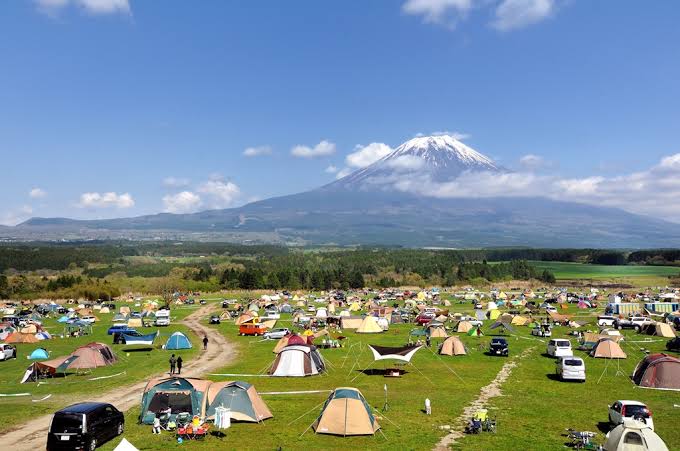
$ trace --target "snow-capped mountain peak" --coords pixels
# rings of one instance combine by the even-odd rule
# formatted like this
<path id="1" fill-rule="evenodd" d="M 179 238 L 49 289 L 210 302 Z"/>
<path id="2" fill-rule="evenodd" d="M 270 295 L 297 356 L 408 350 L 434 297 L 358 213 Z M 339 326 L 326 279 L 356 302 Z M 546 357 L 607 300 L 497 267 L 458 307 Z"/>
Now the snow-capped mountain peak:
<path id="1" fill-rule="evenodd" d="M 348 175 L 327 186 L 331 188 L 340 188 L 349 189 L 366 188 L 370 185 L 384 185 L 406 177 L 427 177 L 431 180 L 441 182 L 448 181 L 455 178 L 465 171 L 505 172 L 505 170 L 488 157 L 478 152 L 450 135 L 434 135 L 417 137 L 403 143 L 391 152 L 372 164 Z"/>

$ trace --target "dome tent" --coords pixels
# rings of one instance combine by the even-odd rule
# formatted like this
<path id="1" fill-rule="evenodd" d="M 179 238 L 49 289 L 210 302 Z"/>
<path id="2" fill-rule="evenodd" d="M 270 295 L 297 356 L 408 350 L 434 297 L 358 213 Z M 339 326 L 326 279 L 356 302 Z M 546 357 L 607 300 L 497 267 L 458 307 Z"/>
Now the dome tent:
<path id="1" fill-rule="evenodd" d="M 635 368 L 632 378 L 635 384 L 641 387 L 648 388 L 671 390 L 680 390 L 680 359 L 662 353 L 660 354 L 654 354 L 646 356 Z"/>
<path id="2" fill-rule="evenodd" d="M 192 345 L 188 338 L 181 332 L 175 332 L 170 336 L 165 345 L 165 350 L 170 350 L 191 349 Z"/>
<path id="3" fill-rule="evenodd" d="M 300 377 L 317 375 L 325 370 L 325 365 L 323 359 L 320 354 L 314 346 L 302 345 L 289 345 L 282 349 L 280 353 L 277 355 L 269 372 L 270 376 L 281 377 Z"/>
<path id="4" fill-rule="evenodd" d="M 444 341 L 441 345 L 439 350 L 439 354 L 442 355 L 456 356 L 457 355 L 466 355 L 467 353 L 465 347 L 463 343 L 458 336 L 451 336 Z"/>
<path id="5" fill-rule="evenodd" d="M 211 381 L 190 378 L 176 377 L 151 379 L 145 388 L 142 397 L 142 402 L 139 421 L 143 424 L 151 424 L 158 413 L 170 409 L 171 413 L 171 419 L 175 420 L 177 413 L 187 412 L 193 415 L 205 416 L 205 394 Z"/>
<path id="6" fill-rule="evenodd" d="M 371 408 L 359 390 L 355 388 L 347 387 L 342 387 L 334 390 L 327 399 L 318 418 L 312 426 L 317 434 L 327 434 L 344 436 L 363 435 L 374 435 L 381 427 L 372 413 Z"/>
<path id="7" fill-rule="evenodd" d="M 604 449 L 608 451 L 668 451 L 668 448 L 660 437 L 647 424 L 631 419 L 625 418 L 622 423 L 617 426 L 607 434 Z"/>
<path id="8" fill-rule="evenodd" d="M 380 333 L 384 332 L 382 328 L 378 325 L 375 318 L 371 316 L 365 316 L 358 328 L 357 327 L 356 333 Z"/>
<path id="9" fill-rule="evenodd" d="M 231 419 L 236 421 L 253 422 L 259 422 L 274 417 L 252 384 L 241 381 L 228 381 L 226 382 L 213 382 L 209 387 L 206 394 L 207 400 L 206 416 L 210 419 L 214 418 L 216 408 L 220 406 L 228 408 L 230 412 Z"/>
<path id="10" fill-rule="evenodd" d="M 28 358 L 28 359 L 32 360 L 36 360 L 45 359 L 49 358 L 48 352 L 44 349 L 42 348 L 38 348 L 32 352 Z"/>

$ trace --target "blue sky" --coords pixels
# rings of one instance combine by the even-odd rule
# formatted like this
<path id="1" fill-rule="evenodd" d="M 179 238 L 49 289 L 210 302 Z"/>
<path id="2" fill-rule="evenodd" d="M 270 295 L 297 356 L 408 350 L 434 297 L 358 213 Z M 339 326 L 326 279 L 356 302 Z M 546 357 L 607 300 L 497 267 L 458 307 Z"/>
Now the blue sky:
<path id="1" fill-rule="evenodd" d="M 646 206 L 627 208 L 641 213 L 680 216 L 680 207 L 653 196 L 680 177 L 680 8 L 680 2 L 557 0 L 252 1 L 18 0 L 0 4 L 0 155 L 3 167 L 0 194 L 0 223 L 12 224 L 32 216 L 101 218 L 239 205 L 254 199 L 303 191 L 332 181 L 340 171 L 354 169 L 347 157 L 363 150 L 366 156 L 381 143 L 392 148 L 420 133 L 446 131 L 463 135 L 465 143 L 510 168 L 542 173 L 537 181 L 575 186 L 581 200 L 626 206 L 646 198 Z M 603 191 L 605 186 L 645 184 L 640 192 Z M 662 193 L 672 199 L 679 192 Z M 594 182 L 599 191 L 587 191 Z"/>

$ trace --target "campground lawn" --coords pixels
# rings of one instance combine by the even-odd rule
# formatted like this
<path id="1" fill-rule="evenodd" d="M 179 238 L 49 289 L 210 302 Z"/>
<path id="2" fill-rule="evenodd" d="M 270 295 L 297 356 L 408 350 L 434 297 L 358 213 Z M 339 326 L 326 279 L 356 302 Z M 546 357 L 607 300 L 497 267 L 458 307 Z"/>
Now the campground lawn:
<path id="1" fill-rule="evenodd" d="M 535 261 L 529 261 L 531 265 L 542 271 L 547 269 L 553 273 L 558 281 L 563 280 L 593 280 L 626 283 L 635 286 L 653 286 L 657 285 L 664 286 L 669 284 L 668 276 L 680 276 L 680 267 L 672 266 L 632 265 L 623 265 L 619 266 L 587 264 L 567 262 Z"/>
<path id="2" fill-rule="evenodd" d="M 442 340 L 433 340 L 432 349 L 424 348 L 416 353 L 406 374 L 399 378 L 386 378 L 381 375 L 364 374 L 359 370 L 369 367 L 380 369 L 387 365 L 374 361 L 366 345 L 404 346 L 414 324 L 393 325 L 383 334 L 358 334 L 345 329 L 342 334 L 347 337 L 344 348 L 320 350 L 328 365 L 328 372 L 320 376 L 301 378 L 278 378 L 262 377 L 273 361 L 275 340 L 239 336 L 233 321 L 215 326 L 238 347 L 238 359 L 217 372 L 236 375 L 207 377 L 216 381 L 243 380 L 253 384 L 260 393 L 319 390 L 323 393 L 261 395 L 275 416 L 261 424 L 233 423 L 223 437 L 211 436 L 202 441 L 178 444 L 173 433 L 165 432 L 159 436 L 152 435 L 150 426 L 137 425 L 139 408 L 133 408 L 126 415 L 126 438 L 141 450 L 177 449 L 207 450 L 218 449 L 376 449 L 431 449 L 447 432 L 439 427 L 456 424 L 465 407 L 478 396 L 480 389 L 493 380 L 507 358 L 487 356 L 484 352 L 492 335 L 488 320 L 483 330 L 486 335 L 478 339 L 458 333 L 470 352 L 467 356 L 448 357 L 436 355 L 436 345 Z M 490 403 L 491 413 L 498 418 L 498 433 L 466 436 L 452 447 L 463 450 L 562 449 L 567 439 L 561 435 L 567 427 L 593 431 L 606 430 L 607 405 L 617 399 L 635 399 L 648 403 L 654 414 L 656 429 L 672 450 L 680 440 L 680 431 L 677 427 L 680 399 L 678 392 L 646 390 L 635 387 L 629 378 L 635 365 L 644 355 L 640 347 L 654 352 L 663 350 L 665 339 L 628 333 L 623 348 L 628 354 L 628 359 L 618 362 L 585 357 L 588 379 L 585 384 L 560 382 L 553 379 L 554 360 L 543 355 L 547 340 L 532 337 L 528 327 L 517 327 L 514 335 L 507 334 L 510 344 L 511 358 L 530 348 L 529 356 L 522 359 L 502 388 L 503 396 L 495 398 Z M 340 437 L 316 434 L 309 427 L 316 418 L 330 390 L 344 386 L 358 387 L 373 408 L 383 431 L 374 436 Z M 581 319 L 594 319 L 597 311 L 576 310 L 572 304 L 569 309 Z M 276 327 L 291 327 L 290 315 L 283 315 Z M 432 416 L 423 413 L 425 397 L 432 401 Z M 472 311 L 470 305 L 453 304 L 452 311 Z M 570 329 L 559 327 L 554 332 L 555 338 L 564 336 Z M 104 451 L 113 449 L 120 440 L 116 439 L 103 446 Z M 385 383 L 389 410 L 383 412 Z M 576 350 L 575 355 L 586 356 Z"/>
<path id="3" fill-rule="evenodd" d="M 8 397 L 0 397 L 0 433 L 40 415 L 49 414 L 74 402 L 72 397 L 105 392 L 119 387 L 148 379 L 152 375 L 166 370 L 169 353 L 159 348 L 171 333 L 178 331 L 185 332 L 196 348 L 190 350 L 176 351 L 187 362 L 197 354 L 199 339 L 185 326 L 175 323 L 194 311 L 199 306 L 183 307 L 172 309 L 172 323 L 169 327 L 161 328 L 150 327 L 137 329 L 144 333 L 150 333 L 158 329 L 162 335 L 157 340 L 158 348 L 151 351 L 135 352 L 123 352 L 124 345 L 112 345 L 112 336 L 106 334 L 112 323 L 113 313 L 108 314 L 94 313 L 101 320 L 93 325 L 92 335 L 73 338 L 58 338 L 64 332 L 64 325 L 55 321 L 60 315 L 54 315 L 43 320 L 43 326 L 54 338 L 31 344 L 17 344 L 18 358 L 4 362 L 0 360 L 0 381 L 2 394 L 30 393 L 30 396 Z M 43 347 L 48 350 L 50 359 L 68 355 L 78 347 L 94 341 L 110 345 L 119 360 L 116 364 L 76 374 L 69 374 L 65 377 L 46 379 L 37 384 L 32 382 L 21 384 L 20 382 L 27 368 L 33 361 L 26 358 L 31 352 L 39 347 Z M 102 379 L 92 380 L 90 379 L 114 376 Z M 126 305 L 118 302 L 117 306 Z"/>

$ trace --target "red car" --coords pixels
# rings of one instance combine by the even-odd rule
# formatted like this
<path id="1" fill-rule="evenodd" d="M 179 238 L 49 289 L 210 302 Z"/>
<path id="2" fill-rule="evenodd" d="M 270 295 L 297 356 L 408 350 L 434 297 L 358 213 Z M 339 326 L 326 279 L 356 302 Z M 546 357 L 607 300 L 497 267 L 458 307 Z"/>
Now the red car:
<path id="1" fill-rule="evenodd" d="M 427 324 L 432 321 L 435 317 L 435 315 L 431 313 L 420 313 L 416 318 L 416 322 L 421 325 Z"/>

